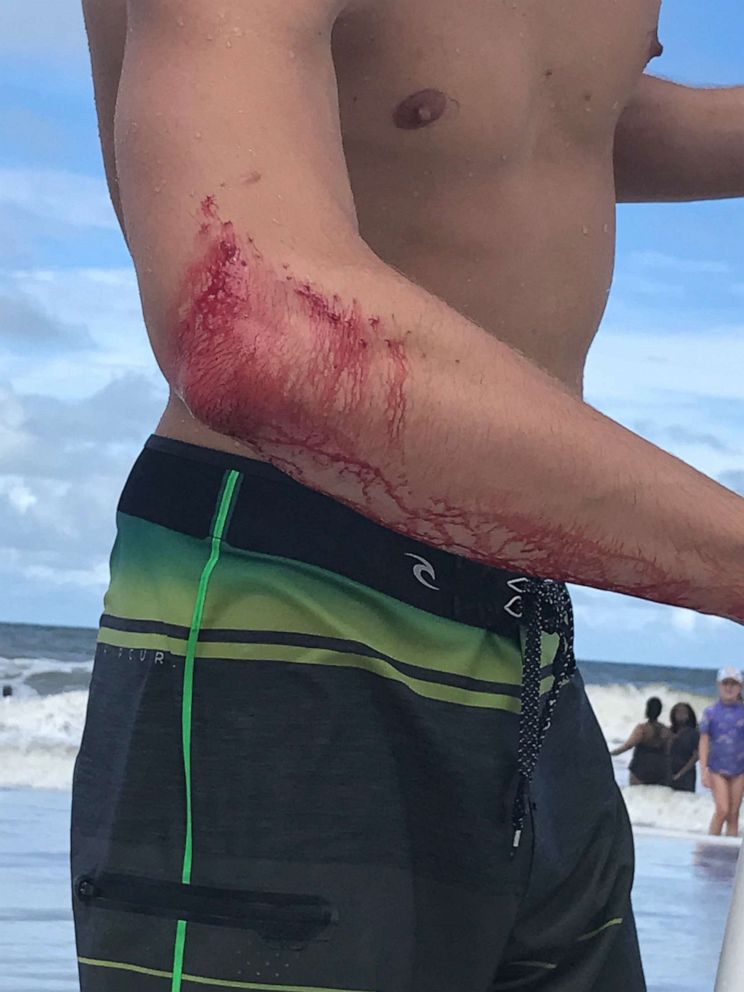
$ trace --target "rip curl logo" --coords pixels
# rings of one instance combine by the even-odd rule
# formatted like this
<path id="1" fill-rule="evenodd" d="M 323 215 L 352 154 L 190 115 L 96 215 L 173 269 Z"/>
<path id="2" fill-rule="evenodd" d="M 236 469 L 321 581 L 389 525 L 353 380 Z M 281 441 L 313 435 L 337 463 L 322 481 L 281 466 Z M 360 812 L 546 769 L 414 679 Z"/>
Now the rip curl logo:
<path id="1" fill-rule="evenodd" d="M 439 591 L 439 587 L 428 580 L 436 580 L 436 575 L 432 564 L 424 558 L 414 553 L 405 553 L 405 556 L 415 559 L 416 563 L 413 567 L 413 572 L 414 576 L 421 584 L 430 589 L 435 591 Z"/>
<path id="2" fill-rule="evenodd" d="M 507 588 L 519 594 L 512 597 L 503 607 L 506 612 L 517 619 L 521 619 L 523 615 L 523 607 L 522 594 L 524 593 L 528 579 L 527 577 L 521 577 L 519 578 L 507 580 Z"/>

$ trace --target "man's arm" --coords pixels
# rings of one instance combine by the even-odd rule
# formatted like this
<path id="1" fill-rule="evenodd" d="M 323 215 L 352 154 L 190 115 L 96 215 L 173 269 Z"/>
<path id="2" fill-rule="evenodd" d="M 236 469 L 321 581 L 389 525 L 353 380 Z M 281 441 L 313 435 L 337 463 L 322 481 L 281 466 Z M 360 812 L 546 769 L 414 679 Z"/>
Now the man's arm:
<path id="1" fill-rule="evenodd" d="M 83 0 L 83 9 L 89 41 L 95 98 L 103 160 L 111 201 L 125 237 L 124 225 L 114 158 L 114 114 L 124 54 L 127 21 L 126 12 L 126 0 Z"/>
<path id="2" fill-rule="evenodd" d="M 392 528 L 450 551 L 492 564 L 744 619 L 744 500 L 596 411 L 515 351 L 379 260 L 359 237 L 342 149 L 330 40 L 334 12 L 319 0 L 225 2 L 217 9 L 201 0 L 129 0 L 129 32 L 116 118 L 117 163 L 126 221 L 151 338 L 167 377 L 197 418 L 216 430 L 250 443 L 284 471 Z"/>
<path id="3" fill-rule="evenodd" d="M 615 142 L 615 175 L 618 202 L 685 201 L 744 196 L 744 87 L 710 89 L 692 88 L 644 74 L 632 99 L 624 111 L 617 126 Z"/>

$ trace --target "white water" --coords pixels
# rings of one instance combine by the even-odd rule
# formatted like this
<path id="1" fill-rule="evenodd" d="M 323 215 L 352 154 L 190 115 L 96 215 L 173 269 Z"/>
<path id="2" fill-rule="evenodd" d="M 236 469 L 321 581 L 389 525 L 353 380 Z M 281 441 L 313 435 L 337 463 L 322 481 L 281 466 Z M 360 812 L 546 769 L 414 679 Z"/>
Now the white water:
<path id="1" fill-rule="evenodd" d="M 672 706 L 678 702 L 688 702 L 696 712 L 699 720 L 704 709 L 715 701 L 715 696 L 704 696 L 678 690 L 673 690 L 662 684 L 646 684 L 639 686 L 628 684 L 604 685 L 600 686 L 588 684 L 587 693 L 609 745 L 613 747 L 624 742 L 637 724 L 643 721 L 646 701 L 649 697 L 656 696 L 663 702 L 662 720 L 667 717 Z M 712 690 L 715 691 L 715 684 L 711 678 Z"/>
<path id="2" fill-rule="evenodd" d="M 0 699 L 0 786 L 63 789 L 68 789 L 71 784 L 73 765 L 81 737 L 88 695 L 86 691 L 79 690 L 47 696 L 23 696 Z"/>
<path id="3" fill-rule="evenodd" d="M 73 766 L 83 727 L 87 697 L 87 691 L 77 690 L 41 696 L 26 688 L 16 695 L 0 700 L 0 787 L 68 790 L 71 784 Z M 707 834 L 712 808 L 710 794 L 702 788 L 696 795 L 677 793 L 662 787 L 635 787 L 623 789 L 632 822 L 639 827 L 654 828 L 665 832 Z M 691 703 L 699 715 L 712 699 L 670 690 L 662 685 L 622 685 L 600 686 L 588 685 L 588 693 L 608 743 L 612 747 L 626 739 L 635 724 L 642 719 L 646 699 L 652 694 L 661 697 L 667 714 L 670 706 L 681 698 Z M 627 784 L 627 765 L 630 757 L 629 753 L 615 760 L 616 778 L 623 787 Z"/>

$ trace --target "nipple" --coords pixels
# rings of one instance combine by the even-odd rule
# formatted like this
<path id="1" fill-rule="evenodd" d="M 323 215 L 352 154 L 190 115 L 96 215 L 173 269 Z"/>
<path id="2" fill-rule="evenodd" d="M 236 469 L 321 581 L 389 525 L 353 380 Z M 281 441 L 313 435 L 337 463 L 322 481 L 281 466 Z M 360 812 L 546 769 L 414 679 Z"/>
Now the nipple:
<path id="1" fill-rule="evenodd" d="M 660 41 L 658 34 L 658 28 L 652 34 L 650 42 L 648 61 L 661 56 L 664 50 L 663 46 Z"/>
<path id="2" fill-rule="evenodd" d="M 416 129 L 427 126 L 441 117 L 446 110 L 448 99 L 443 92 L 436 89 L 424 89 L 407 97 L 399 103 L 393 112 L 393 119 L 395 126 L 404 129 Z"/>

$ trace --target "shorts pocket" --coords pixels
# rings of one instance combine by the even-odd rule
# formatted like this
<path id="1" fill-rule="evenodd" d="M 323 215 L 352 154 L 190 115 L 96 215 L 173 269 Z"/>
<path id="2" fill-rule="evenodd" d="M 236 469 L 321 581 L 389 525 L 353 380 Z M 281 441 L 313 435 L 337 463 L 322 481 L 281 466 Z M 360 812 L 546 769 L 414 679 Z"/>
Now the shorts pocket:
<path id="1" fill-rule="evenodd" d="M 298 894 L 221 888 L 151 879 L 132 875 L 103 872 L 80 875 L 74 882 L 75 900 L 89 908 L 120 911 L 217 926 L 250 930 L 267 940 L 311 941 L 339 920 L 335 907 L 322 897 Z"/>

